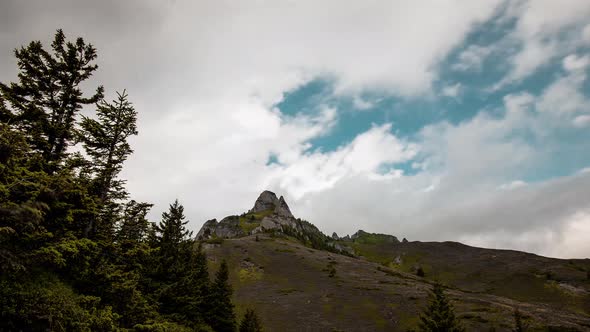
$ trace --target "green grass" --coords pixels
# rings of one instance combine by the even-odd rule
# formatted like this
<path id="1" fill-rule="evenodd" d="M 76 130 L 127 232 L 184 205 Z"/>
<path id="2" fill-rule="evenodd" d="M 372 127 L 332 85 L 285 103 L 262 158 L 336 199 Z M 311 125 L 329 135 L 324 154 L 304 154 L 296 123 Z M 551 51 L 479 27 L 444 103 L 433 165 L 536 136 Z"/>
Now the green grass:
<path id="1" fill-rule="evenodd" d="M 394 237 L 390 235 L 383 234 L 369 233 L 364 232 L 358 236 L 354 241 L 354 243 L 363 244 L 373 244 L 371 245 L 389 243 L 395 242 Z"/>
<path id="2" fill-rule="evenodd" d="M 243 268 L 238 271 L 238 276 L 241 283 L 246 283 L 260 280 L 263 278 L 264 272 L 260 269 L 253 267 L 249 268 Z"/>
<path id="3" fill-rule="evenodd" d="M 249 213 L 239 216 L 239 226 L 246 234 L 250 234 L 253 230 L 259 226 L 263 218 L 272 214 L 274 210 L 267 210 L 255 213 Z"/>

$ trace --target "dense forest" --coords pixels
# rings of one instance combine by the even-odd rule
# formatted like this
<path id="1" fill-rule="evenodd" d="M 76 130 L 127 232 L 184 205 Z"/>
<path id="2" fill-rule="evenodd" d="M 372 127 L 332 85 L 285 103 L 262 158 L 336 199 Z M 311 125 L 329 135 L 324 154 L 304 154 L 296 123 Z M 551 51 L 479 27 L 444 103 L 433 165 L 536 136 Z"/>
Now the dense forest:
<path id="1" fill-rule="evenodd" d="M 238 324 L 231 301 L 232 289 L 228 282 L 228 268 L 224 261 L 220 264 L 214 277 L 210 277 L 205 255 L 187 227 L 182 205 L 176 200 L 158 223 L 149 222 L 146 217 L 152 204 L 133 200 L 120 174 L 126 160 L 133 151 L 128 138 L 139 133 L 136 125 L 137 113 L 126 91 L 118 92 L 114 101 L 104 100 L 104 87 L 98 86 L 92 94 L 86 94 L 80 86 L 86 84 L 96 70 L 97 50 L 81 38 L 69 42 L 62 31 L 58 30 L 48 50 L 38 40 L 14 51 L 19 69 L 18 82 L 0 84 L 0 304 L 2 311 L 0 330 L 5 331 L 107 331 L 114 330 L 161 331 L 207 330 L 224 331 L 255 331 L 261 328 L 255 312 L 249 311 L 242 322 Z"/>

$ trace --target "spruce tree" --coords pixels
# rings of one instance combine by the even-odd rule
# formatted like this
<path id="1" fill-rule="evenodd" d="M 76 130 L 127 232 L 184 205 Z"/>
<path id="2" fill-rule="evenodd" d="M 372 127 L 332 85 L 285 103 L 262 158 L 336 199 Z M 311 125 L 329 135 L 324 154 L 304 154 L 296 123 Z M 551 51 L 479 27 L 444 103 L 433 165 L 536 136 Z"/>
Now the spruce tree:
<path id="1" fill-rule="evenodd" d="M 214 281 L 211 288 L 210 300 L 209 302 L 211 307 L 209 313 L 207 322 L 215 331 L 224 332 L 234 332 L 236 329 L 236 321 L 234 311 L 234 307 L 231 301 L 231 298 L 233 291 L 228 281 L 229 277 L 227 262 L 223 260 L 219 269 L 216 274 Z"/>
<path id="2" fill-rule="evenodd" d="M 32 150 L 40 154 L 45 162 L 43 168 L 50 174 L 60 168 L 67 154 L 67 148 L 73 144 L 75 136 L 75 117 L 84 105 L 93 104 L 103 97 L 103 89 L 100 85 L 92 96 L 84 97 L 80 84 L 89 79 L 98 66 L 94 62 L 97 55 L 96 50 L 91 44 L 86 44 L 82 38 L 77 38 L 75 42 L 66 41 L 66 37 L 62 30 L 57 30 L 50 52 L 45 49 L 40 41 L 33 41 L 27 46 L 14 51 L 20 71 L 18 75 L 19 82 L 7 85 L 0 82 L 0 91 L 2 108 L 1 117 L 14 128 L 26 134 L 27 141 Z"/>
<path id="3" fill-rule="evenodd" d="M 439 283 L 435 283 L 433 287 L 430 304 L 420 316 L 419 331 L 430 332 L 454 332 L 465 331 L 456 317 L 455 318 L 454 309 L 452 305 L 445 295 L 443 286 Z"/>
<path id="4" fill-rule="evenodd" d="M 146 217 L 153 204 L 136 202 L 135 200 L 130 200 L 125 206 L 120 226 L 117 233 L 117 240 L 120 242 L 127 242 L 136 243 L 146 241 L 149 233 L 149 222 Z"/>
<path id="5" fill-rule="evenodd" d="M 159 248 L 160 263 L 159 274 L 163 279 L 174 278 L 176 273 L 179 273 L 183 265 L 181 254 L 187 247 L 189 238 L 193 235 L 186 227 L 187 221 L 184 212 L 184 208 L 177 200 L 172 204 L 170 204 L 168 212 L 162 213 L 162 219 L 156 227 L 157 235 L 157 244 Z"/>
<path id="6" fill-rule="evenodd" d="M 240 324 L 239 331 L 240 332 L 259 332 L 263 331 L 261 322 L 260 321 L 254 310 L 250 309 L 248 309 L 245 314 Z"/>
<path id="7" fill-rule="evenodd" d="M 102 228 L 104 234 L 112 231 L 117 214 L 121 208 L 119 202 L 129 196 L 124 188 L 124 181 L 116 178 L 123 168 L 124 162 L 133 151 L 128 141 L 129 137 L 138 134 L 136 123 L 137 113 L 132 105 L 128 100 L 128 96 L 125 90 L 121 93 L 117 93 L 117 99 L 109 103 L 102 99 L 97 105 L 97 119 L 82 116 L 81 127 L 79 138 L 87 154 L 91 159 L 87 172 L 91 173 L 94 178 L 91 182 L 94 195 L 98 198 L 99 214 L 97 219 L 98 225 L 94 222 L 89 223 L 85 231 L 85 236 L 95 232 L 97 227 Z"/>

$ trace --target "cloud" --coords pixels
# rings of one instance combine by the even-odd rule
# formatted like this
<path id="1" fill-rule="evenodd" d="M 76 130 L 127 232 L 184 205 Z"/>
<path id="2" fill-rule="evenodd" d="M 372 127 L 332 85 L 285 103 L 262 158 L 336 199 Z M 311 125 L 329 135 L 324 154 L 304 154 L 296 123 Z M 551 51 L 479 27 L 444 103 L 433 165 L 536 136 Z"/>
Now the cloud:
<path id="1" fill-rule="evenodd" d="M 373 106 L 374 108 L 374 103 L 368 100 L 362 98 L 361 96 L 355 95 L 353 98 L 353 105 L 355 109 L 360 110 L 367 110 L 372 108 Z"/>
<path id="2" fill-rule="evenodd" d="M 461 89 L 461 83 L 456 83 L 456 84 L 444 86 L 441 91 L 441 94 L 444 96 L 453 98 L 457 97 L 460 93 Z"/>
<path id="3" fill-rule="evenodd" d="M 587 224 L 588 173 L 534 183 L 526 179 L 530 172 L 554 159 L 557 126 L 571 131 L 588 125 L 587 99 L 582 92 L 588 58 L 577 46 L 588 42 L 588 4 L 583 1 L 541 1 L 513 2 L 508 15 L 516 20 L 516 27 L 499 46 L 518 44 L 518 52 L 507 59 L 512 67 L 511 81 L 522 79 L 551 60 L 562 56 L 565 72 L 538 95 L 516 90 L 505 96 L 499 110 L 474 109 L 475 115 L 458 122 L 439 120 L 402 137 L 396 123 L 387 118 L 370 126 L 329 152 L 313 145 L 316 139 L 326 137 L 337 129 L 344 111 L 322 101 L 309 111 L 286 115 L 276 106 L 292 91 L 318 78 L 335 83 L 334 99 L 342 97 L 359 110 L 371 108 L 376 101 L 362 96 L 378 95 L 403 100 L 427 98 L 435 93 L 443 60 L 458 47 L 464 49 L 453 68 L 464 73 L 482 71 L 482 64 L 498 50 L 498 45 L 463 45 L 470 31 L 496 16 L 501 1 L 373 1 L 369 2 L 315 1 L 103 1 L 99 2 L 58 0 L 50 2 L 2 1 L 0 13 L 0 75 L 10 81 L 17 72 L 10 50 L 35 38 L 48 44 L 51 32 L 60 27 L 71 37 L 80 35 L 98 47 L 100 68 L 91 85 L 104 84 L 109 95 L 126 87 L 138 111 L 140 135 L 131 142 L 135 151 L 123 171 L 133 198 L 155 203 L 153 219 L 176 198 L 180 198 L 193 228 L 198 229 L 204 220 L 247 211 L 260 191 L 267 188 L 285 195 L 297 216 L 305 217 L 328 232 L 349 233 L 361 228 L 422 240 L 461 240 L 474 244 L 517 248 L 555 255 L 587 255 L 587 249 L 575 235 Z M 453 79 L 454 84 L 443 88 L 442 94 L 451 97 L 459 95 L 466 84 Z M 515 186 L 514 178 L 528 181 L 526 186 Z M 497 190 L 506 183 L 513 190 Z"/>
<path id="4" fill-rule="evenodd" d="M 516 189 L 522 187 L 526 185 L 526 182 L 520 180 L 516 180 L 499 186 L 499 189 L 504 190 L 511 190 Z"/>
<path id="5" fill-rule="evenodd" d="M 590 257 L 590 252 L 575 231 L 588 228 L 590 205 L 585 198 L 589 194 L 590 172 L 580 172 L 564 177 L 530 182 L 522 180 L 541 165 L 553 162 L 555 136 L 560 134 L 560 128 L 573 128 L 568 116 L 551 116 L 564 111 L 546 107 L 555 94 L 555 87 L 550 87 L 538 95 L 523 92 L 505 95 L 502 115 L 498 116 L 487 112 L 481 112 L 473 118 L 458 124 L 443 122 L 425 126 L 414 142 L 417 153 L 411 160 L 419 160 L 420 171 L 413 175 L 399 174 L 395 176 L 370 179 L 360 174 L 343 175 L 330 186 L 318 191 L 310 191 L 297 197 L 293 204 L 293 211 L 311 220 L 321 220 L 320 226 L 327 231 L 336 231 L 340 234 L 352 233 L 359 228 L 371 231 L 388 233 L 419 240 L 443 240 L 454 239 L 478 246 L 519 249 L 557 257 Z M 569 94 L 582 88 L 581 81 L 574 80 Z M 560 86 L 571 76 L 559 77 L 552 85 Z M 279 189 L 288 193 L 290 187 L 278 185 Z"/>
<path id="6" fill-rule="evenodd" d="M 287 191 L 295 199 L 299 199 L 309 193 L 321 191 L 328 189 L 344 178 L 355 176 L 363 176 L 368 179 L 381 177 L 379 170 L 381 165 L 404 162 L 414 157 L 417 153 L 415 145 L 400 140 L 391 133 L 391 124 L 386 124 L 379 126 L 375 126 L 369 130 L 359 135 L 351 142 L 332 152 L 326 152 L 316 151 L 308 153 L 302 152 L 297 159 L 292 159 L 284 163 L 279 155 L 280 165 L 274 166 L 269 177 L 269 186 L 275 186 Z M 386 176 L 391 176 L 399 173 L 394 171 L 389 172 Z"/>
<path id="7" fill-rule="evenodd" d="M 459 71 L 473 70 L 477 71 L 481 70 L 482 63 L 493 51 L 493 47 L 487 46 L 471 45 L 458 55 L 458 61 L 452 65 L 452 69 Z"/>
<path id="8" fill-rule="evenodd" d="M 496 89 L 512 82 L 521 80 L 531 74 L 557 56 L 566 54 L 582 44 L 585 39 L 584 25 L 588 24 L 590 15 L 590 3 L 584 1 L 570 0 L 556 2 L 549 0 L 512 1 L 509 12 L 516 20 L 516 28 L 507 36 L 508 42 L 520 45 L 520 49 L 508 60 L 512 68 L 508 75 L 497 85 Z"/>
<path id="9" fill-rule="evenodd" d="M 586 55 L 582 56 L 579 56 L 575 54 L 571 54 L 564 58 L 563 62 L 563 66 L 567 71 L 571 72 L 583 70 L 590 65 L 590 56 Z"/>
<path id="10" fill-rule="evenodd" d="M 586 127 L 590 126 L 590 115 L 579 115 L 574 118 L 573 123 L 575 127 Z"/>

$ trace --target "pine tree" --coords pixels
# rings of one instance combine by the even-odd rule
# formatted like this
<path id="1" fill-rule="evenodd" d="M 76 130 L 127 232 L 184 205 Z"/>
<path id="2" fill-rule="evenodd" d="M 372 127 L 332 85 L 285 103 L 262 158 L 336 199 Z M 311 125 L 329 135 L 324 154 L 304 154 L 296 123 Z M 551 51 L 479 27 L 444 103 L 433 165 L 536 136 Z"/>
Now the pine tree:
<path id="1" fill-rule="evenodd" d="M 435 283 L 433 287 L 431 303 L 420 316 L 419 330 L 427 332 L 455 332 L 464 331 L 464 330 L 459 321 L 455 316 L 453 307 L 445 295 L 443 286 L 439 283 Z"/>
<path id="2" fill-rule="evenodd" d="M 153 204 L 136 202 L 135 200 L 130 200 L 125 206 L 120 227 L 117 233 L 117 240 L 120 242 L 131 242 L 138 243 L 147 240 L 149 229 L 149 222 L 146 217 Z"/>
<path id="3" fill-rule="evenodd" d="M 239 331 L 240 332 L 259 332 L 263 331 L 261 322 L 260 321 L 254 310 L 248 309 L 245 314 L 240 324 Z"/>
<path id="4" fill-rule="evenodd" d="M 19 82 L 8 85 L 0 83 L 0 90 L 2 109 L 2 118 L 14 128 L 26 134 L 28 144 L 35 151 L 41 154 L 45 163 L 44 169 L 51 173 L 58 170 L 67 154 L 67 148 L 73 143 L 75 136 L 75 122 L 77 113 L 86 105 L 95 103 L 103 97 L 103 89 L 101 85 L 96 89 L 96 93 L 89 97 L 84 97 L 80 87 L 81 83 L 89 79 L 98 66 L 92 63 L 96 57 L 96 49 L 81 38 L 77 38 L 75 42 L 67 42 L 63 30 L 57 30 L 50 52 L 44 49 L 40 41 L 31 42 L 28 46 L 14 51 L 20 71 L 18 75 Z"/>
<path id="5" fill-rule="evenodd" d="M 216 276 L 211 288 L 210 300 L 209 302 L 211 307 L 209 313 L 207 322 L 215 331 L 224 332 L 232 332 L 236 330 L 236 321 L 234 313 L 234 307 L 231 301 L 231 298 L 233 291 L 228 281 L 229 277 L 229 273 L 226 260 L 224 260 L 216 274 Z"/>
<path id="6" fill-rule="evenodd" d="M 169 206 L 168 212 L 163 212 L 161 222 L 157 225 L 158 239 L 161 255 L 170 258 L 177 256 L 177 254 L 180 248 L 180 244 L 187 241 L 192 236 L 192 232 L 188 230 L 185 226 L 188 222 L 184 214 L 184 207 L 176 199 L 175 202 Z"/>
<path id="7" fill-rule="evenodd" d="M 117 93 L 118 98 L 110 103 L 102 99 L 97 105 L 97 119 L 82 116 L 81 127 L 79 138 L 83 145 L 87 154 L 91 159 L 88 172 L 93 175 L 92 186 L 93 191 L 97 198 L 100 210 L 97 221 L 98 225 L 92 222 L 86 227 L 85 236 L 95 232 L 97 227 L 103 228 L 103 234 L 113 230 L 117 214 L 121 208 L 119 202 L 129 196 L 124 188 L 124 181 L 117 178 L 127 158 L 133 151 L 128 142 L 129 137 L 138 134 L 136 123 L 137 114 L 129 100 L 125 90 L 121 93 Z"/>
<path id="8" fill-rule="evenodd" d="M 183 316 L 184 320 L 194 323 L 201 324 L 205 322 L 205 314 L 208 309 L 208 298 L 211 288 L 206 255 L 200 244 L 196 250 L 190 246 L 185 256 L 189 258 L 186 265 L 186 270 L 180 278 L 180 282 L 176 285 L 178 289 L 176 300 L 178 303 L 179 311 Z"/>

